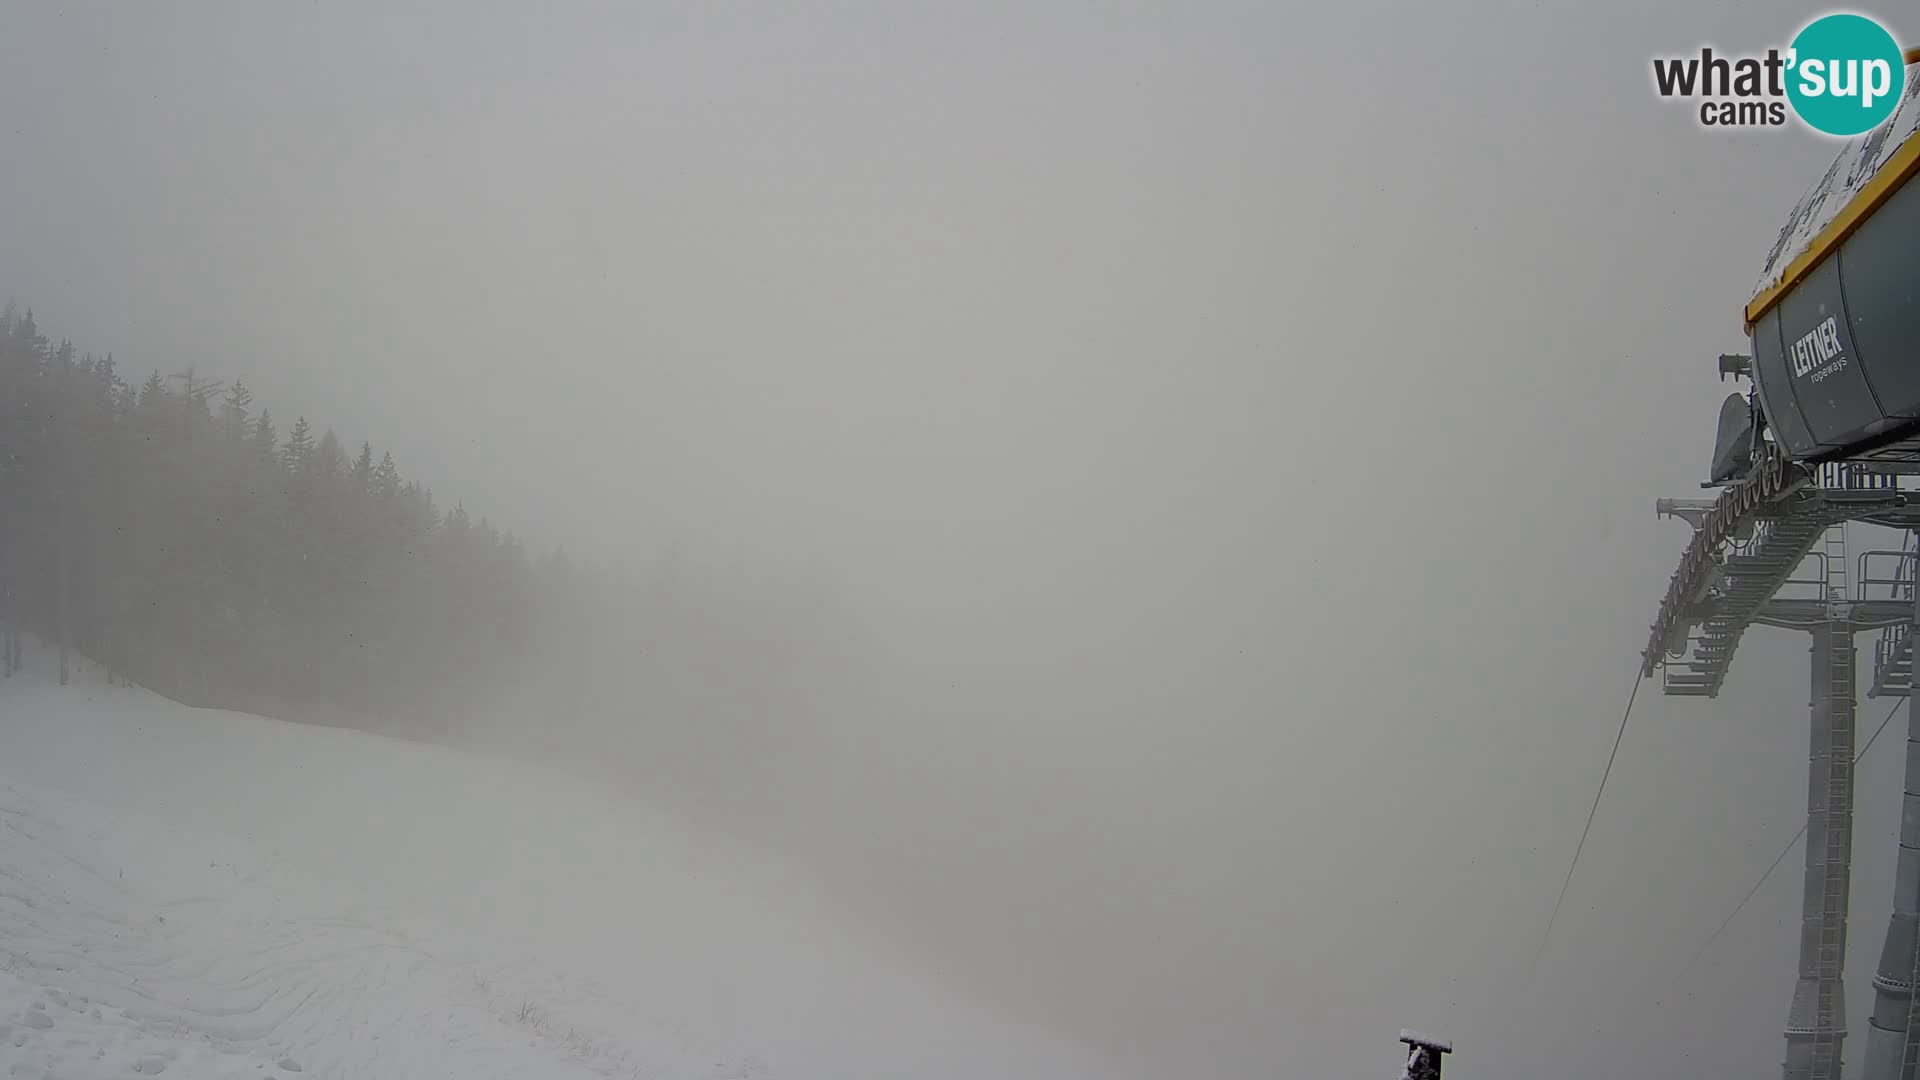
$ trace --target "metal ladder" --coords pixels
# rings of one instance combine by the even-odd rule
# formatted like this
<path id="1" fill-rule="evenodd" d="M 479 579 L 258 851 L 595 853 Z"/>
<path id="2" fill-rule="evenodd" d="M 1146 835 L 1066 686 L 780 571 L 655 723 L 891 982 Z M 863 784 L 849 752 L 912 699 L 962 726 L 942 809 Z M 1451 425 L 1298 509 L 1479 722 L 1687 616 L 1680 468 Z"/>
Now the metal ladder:
<path id="1" fill-rule="evenodd" d="M 1804 911 L 1803 942 L 1801 993 L 1806 995 L 1791 1022 L 1790 1039 L 1802 1042 L 1804 1073 L 1788 1064 L 1787 1080 L 1840 1080 L 1846 1021 L 1843 976 L 1849 905 L 1855 728 L 1856 656 L 1847 619 L 1850 596 L 1844 525 L 1826 528 L 1818 549 L 1823 564 L 1821 581 L 1828 618 L 1827 629 L 1814 635 L 1816 688 L 1824 682 L 1824 703 L 1816 699 L 1815 756 L 1809 807 L 1809 842 L 1821 845 L 1808 851 L 1808 871 L 1819 873 L 1818 911 Z"/>
<path id="2" fill-rule="evenodd" d="M 1844 638 L 1826 642 L 1826 676 L 1831 727 L 1825 782 L 1827 811 L 1823 840 L 1826 871 L 1822 883 L 1823 916 L 1819 928 L 1819 964 L 1824 984 L 1817 1000 L 1816 1021 L 1820 1034 L 1814 1041 L 1814 1077 L 1839 1080 L 1842 1071 L 1841 1044 L 1846 1023 L 1839 979 L 1844 963 L 1850 895 L 1851 831 L 1849 812 L 1853 801 L 1853 761 L 1856 738 L 1853 696 L 1855 692 L 1855 656 L 1850 633 L 1840 630 Z M 1843 569 L 1839 594 L 1840 601 L 1846 600 Z M 1829 565 L 1845 565 L 1843 549 L 1840 559 L 1829 559 Z M 1834 545 L 1827 545 L 1831 557 Z"/>
<path id="3" fill-rule="evenodd" d="M 1828 527 L 1823 537 L 1826 594 L 1824 598 L 1828 605 L 1844 604 L 1849 601 L 1847 553 L 1845 523 Z"/>

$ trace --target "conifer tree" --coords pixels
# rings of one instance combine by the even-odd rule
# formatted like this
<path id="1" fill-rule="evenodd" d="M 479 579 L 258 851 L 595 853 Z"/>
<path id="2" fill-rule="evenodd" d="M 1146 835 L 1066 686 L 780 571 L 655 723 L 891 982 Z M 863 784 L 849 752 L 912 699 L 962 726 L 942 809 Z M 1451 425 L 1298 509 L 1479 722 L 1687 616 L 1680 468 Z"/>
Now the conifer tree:
<path id="1" fill-rule="evenodd" d="M 283 449 L 285 463 L 289 469 L 297 471 L 309 468 L 314 447 L 310 425 L 303 414 L 297 418 L 296 422 Z"/>
<path id="2" fill-rule="evenodd" d="M 125 677 L 191 703 L 262 709 L 275 702 L 328 702 L 389 717 L 437 706 L 476 676 L 499 668 L 501 642 L 524 642 L 530 628 L 560 625 L 532 615 L 551 576 L 534 572 L 519 541 L 485 517 L 476 525 L 462 503 L 442 520 L 427 485 L 402 477 L 392 458 L 365 442 L 351 460 L 331 432 L 318 437 L 304 416 L 281 443 L 271 415 L 240 380 L 227 387 L 190 369 L 170 378 L 154 372 L 132 389 L 120 378 L 115 358 L 82 355 L 71 342 L 50 343 L 29 314 L 10 307 L 0 317 L 0 675 L 16 670 L 23 629 L 95 658 Z"/>
<path id="3" fill-rule="evenodd" d="M 255 453 L 262 459 L 272 460 L 277 452 L 277 434 L 271 419 L 270 411 L 263 408 L 252 427 L 252 437 Z"/>
<path id="4" fill-rule="evenodd" d="M 239 440 L 245 438 L 248 432 L 248 412 L 252 399 L 251 392 L 237 379 L 229 389 L 223 404 L 222 411 L 223 433 L 231 440 Z"/>

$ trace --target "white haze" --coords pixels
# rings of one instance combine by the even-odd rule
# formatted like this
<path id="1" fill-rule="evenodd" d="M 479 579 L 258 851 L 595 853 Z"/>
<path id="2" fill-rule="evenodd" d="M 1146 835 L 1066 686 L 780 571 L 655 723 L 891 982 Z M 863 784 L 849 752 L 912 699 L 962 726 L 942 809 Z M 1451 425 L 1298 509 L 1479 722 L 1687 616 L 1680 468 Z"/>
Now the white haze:
<path id="1" fill-rule="evenodd" d="M 664 1080 L 1074 1078 L 1102 1075 L 1094 1058 L 942 989 L 911 955 L 874 946 L 792 868 L 764 853 L 702 835 L 625 795 L 541 769 L 367 734 L 176 705 L 142 689 L 112 686 L 89 664 L 60 687 L 55 649 L 35 645 L 22 672 L 0 685 L 0 891 L 0 1064 L 9 1076 L 108 1077 L 165 1072 L 208 1080 L 316 1077 L 658 1077 Z"/>
<path id="2" fill-rule="evenodd" d="M 1403 1024 L 1453 1035 L 1465 1076 L 1519 1080 L 1551 1057 L 1561 1077 L 1612 1076 L 1623 1040 L 1649 1075 L 1732 1076 L 1774 1067 L 1791 984 L 1796 875 L 1783 872 L 1698 967 L 1684 963 L 1800 823 L 1805 787 L 1803 641 L 1756 632 L 1719 703 L 1642 699 L 1550 952 L 1526 977 L 1685 526 L 1653 519 L 1655 496 L 1695 494 L 1711 444 L 1715 354 L 1740 348 L 1738 305 L 1782 218 L 1833 148 L 1800 132 L 1710 136 L 1648 87 L 1652 54 L 1775 45 L 1808 14 L 1789 4 L 1671 6 L 1618 4 L 784 6 L 90 5 L 11 10 L 0 46 L 7 168 L 0 170 L 0 293 L 130 372 L 185 367 L 247 380 L 263 403 L 384 446 L 442 497 L 679 597 L 633 622 L 610 617 L 582 700 L 519 700 L 465 733 L 691 800 L 807 862 L 839 901 L 981 1001 L 1157 1076 L 1355 1076 L 1385 1072 Z M 728 715 L 753 695 L 790 707 L 806 743 L 733 772 L 723 753 L 671 788 L 647 762 L 650 718 Z M 1865 975 L 1880 944 L 1895 823 L 1892 751 L 1863 765 L 1853 972 Z M 756 642 L 743 663 L 665 615 L 699 611 Z"/>

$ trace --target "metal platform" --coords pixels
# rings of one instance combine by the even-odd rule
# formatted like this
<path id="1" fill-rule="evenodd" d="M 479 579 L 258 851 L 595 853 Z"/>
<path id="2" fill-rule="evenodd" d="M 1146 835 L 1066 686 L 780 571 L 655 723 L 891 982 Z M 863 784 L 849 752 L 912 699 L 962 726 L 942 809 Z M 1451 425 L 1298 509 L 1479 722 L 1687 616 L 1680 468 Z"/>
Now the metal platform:
<path id="1" fill-rule="evenodd" d="M 1896 569 L 1892 577 L 1875 576 L 1866 564 L 1849 576 L 1844 549 L 1829 542 L 1830 529 L 1849 521 L 1864 521 L 1901 529 L 1920 528 L 1920 492 L 1900 491 L 1898 475 L 1858 463 L 1824 465 L 1812 470 L 1776 462 L 1774 473 L 1760 469 L 1713 500 L 1660 500 L 1659 513 L 1688 520 L 1695 528 L 1643 654 L 1643 675 L 1661 674 L 1664 693 L 1677 696 L 1717 697 L 1746 629 L 1755 624 L 1809 631 L 1837 620 L 1855 630 L 1894 629 L 1912 620 L 1912 572 Z M 1910 682 L 1911 651 L 1883 640 L 1876 652 L 1876 691 L 1886 693 Z"/>
<path id="2" fill-rule="evenodd" d="M 1869 698 L 1910 696 L 1912 687 L 1913 656 L 1911 635 L 1907 626 L 1895 626 L 1887 629 L 1876 646 L 1872 676 L 1867 693 Z"/>

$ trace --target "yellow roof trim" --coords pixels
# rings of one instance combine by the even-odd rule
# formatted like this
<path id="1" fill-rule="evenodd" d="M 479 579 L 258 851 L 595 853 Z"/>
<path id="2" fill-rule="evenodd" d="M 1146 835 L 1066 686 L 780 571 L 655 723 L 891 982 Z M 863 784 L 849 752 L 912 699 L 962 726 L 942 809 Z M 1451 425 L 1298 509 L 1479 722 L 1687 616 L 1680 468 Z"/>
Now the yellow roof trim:
<path id="1" fill-rule="evenodd" d="M 1744 309 L 1747 332 L 1792 289 L 1802 281 L 1920 170 L 1920 132 L 1909 138 L 1856 195 L 1812 240 L 1805 251 L 1791 262 L 1773 284 L 1756 295 Z M 1920 62 L 1920 46 L 1905 51 L 1904 58 L 1909 66 Z"/>

